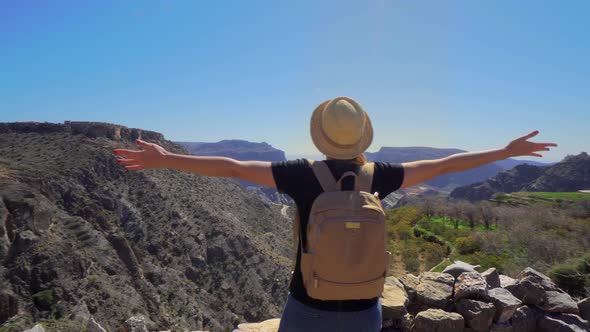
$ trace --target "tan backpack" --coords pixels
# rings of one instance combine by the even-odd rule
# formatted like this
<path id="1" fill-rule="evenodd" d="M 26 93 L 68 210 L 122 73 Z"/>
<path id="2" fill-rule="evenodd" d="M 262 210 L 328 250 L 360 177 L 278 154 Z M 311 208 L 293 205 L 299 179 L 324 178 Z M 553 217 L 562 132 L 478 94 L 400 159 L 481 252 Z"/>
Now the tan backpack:
<path id="1" fill-rule="evenodd" d="M 370 194 L 375 163 L 366 163 L 361 169 L 358 175 L 350 171 L 344 173 L 337 182 L 325 163 L 310 161 L 314 173 L 324 190 L 312 203 L 307 230 L 307 247 L 303 248 L 299 226 L 299 215 L 296 215 L 294 226 L 294 236 L 298 237 L 302 248 L 301 269 L 304 285 L 310 297 L 322 300 L 343 300 L 368 299 L 380 296 L 383 290 L 391 253 L 386 250 L 387 241 L 384 211 L 377 193 Z M 342 179 L 349 176 L 355 177 L 355 191 L 341 191 Z"/>

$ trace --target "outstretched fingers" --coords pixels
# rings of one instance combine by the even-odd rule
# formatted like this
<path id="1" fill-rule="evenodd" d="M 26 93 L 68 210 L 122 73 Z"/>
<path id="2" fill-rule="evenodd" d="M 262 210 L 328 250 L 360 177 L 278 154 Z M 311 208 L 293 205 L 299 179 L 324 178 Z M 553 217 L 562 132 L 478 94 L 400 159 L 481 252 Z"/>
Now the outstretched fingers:
<path id="1" fill-rule="evenodd" d="M 133 159 L 117 159 L 118 164 L 119 163 L 126 164 L 136 164 L 138 163 L 137 160 Z"/>
<path id="2" fill-rule="evenodd" d="M 149 143 L 139 139 L 136 139 L 136 144 L 141 147 L 145 148 L 149 148 L 153 147 L 153 144 L 151 143 Z"/>
<path id="3" fill-rule="evenodd" d="M 527 140 L 539 134 L 539 132 L 540 131 L 536 130 L 532 132 L 519 138 L 519 139 L 526 140 Z"/>
<path id="4" fill-rule="evenodd" d="M 127 158 L 132 158 L 138 155 L 138 153 L 139 153 L 143 151 L 139 151 L 124 149 L 114 149 L 113 152 L 115 155 Z"/>

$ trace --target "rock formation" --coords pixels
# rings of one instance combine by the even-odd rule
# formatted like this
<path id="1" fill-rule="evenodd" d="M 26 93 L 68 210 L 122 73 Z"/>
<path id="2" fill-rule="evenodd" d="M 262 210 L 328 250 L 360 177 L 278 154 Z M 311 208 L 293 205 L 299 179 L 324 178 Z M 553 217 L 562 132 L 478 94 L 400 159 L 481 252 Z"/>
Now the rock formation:
<path id="1" fill-rule="evenodd" d="M 182 147 L 167 140 L 158 133 L 113 124 L 90 122 L 67 122 L 62 124 L 25 122 L 21 123 L 0 123 L 0 331 L 22 332 L 38 323 L 47 331 L 80 331 L 83 326 L 116 332 L 129 317 L 143 315 L 148 323 L 147 329 L 229 331 L 240 322 L 262 320 L 279 315 L 286 299 L 291 261 L 291 219 L 281 214 L 281 207 L 264 202 L 232 181 L 166 169 L 157 170 L 125 171 L 111 151 L 116 148 L 138 149 L 134 138 L 156 143 L 173 152 L 188 153 Z"/>

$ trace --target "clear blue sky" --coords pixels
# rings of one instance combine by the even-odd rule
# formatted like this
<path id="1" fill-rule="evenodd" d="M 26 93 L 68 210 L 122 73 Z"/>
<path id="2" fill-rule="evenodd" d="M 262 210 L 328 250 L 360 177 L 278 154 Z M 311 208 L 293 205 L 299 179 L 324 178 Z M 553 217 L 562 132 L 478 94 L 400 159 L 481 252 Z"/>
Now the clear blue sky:
<path id="1" fill-rule="evenodd" d="M 369 152 L 384 146 L 418 146 L 451 147 L 473 150 L 501 147 L 514 137 L 539 128 L 539 141 L 553 141 L 561 145 L 542 160 L 552 161 L 590 149 L 590 0 L 548 1 L 429 1 L 118 1 L 46 1 L 0 0 L 0 121 L 38 121 L 61 122 L 65 120 L 104 121 L 161 132 L 170 140 L 211 141 L 232 138 L 267 142 L 291 155 L 315 153 L 309 134 L 310 112 L 322 101 L 340 95 L 352 96 L 364 106 L 373 121 L 376 136 Z"/>

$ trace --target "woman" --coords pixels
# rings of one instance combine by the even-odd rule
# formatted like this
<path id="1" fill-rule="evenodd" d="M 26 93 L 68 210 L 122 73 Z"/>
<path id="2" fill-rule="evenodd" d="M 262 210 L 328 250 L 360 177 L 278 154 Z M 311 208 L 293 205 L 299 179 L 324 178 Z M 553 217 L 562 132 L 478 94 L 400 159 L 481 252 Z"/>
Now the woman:
<path id="1" fill-rule="evenodd" d="M 316 178 L 308 160 L 302 159 L 281 162 L 241 161 L 223 157 L 205 157 L 174 154 L 155 144 L 137 140 L 137 144 L 145 150 L 139 151 L 116 149 L 114 153 L 123 158 L 117 161 L 126 165 L 124 169 L 133 170 L 156 168 L 172 168 L 209 176 L 218 176 L 236 178 L 274 188 L 292 197 L 297 205 L 301 229 L 306 229 L 311 205 L 322 191 L 322 187 Z M 309 297 L 302 281 L 300 264 L 301 248 L 306 243 L 305 232 L 301 232 L 301 240 L 298 244 L 297 257 L 286 306 L 281 319 L 280 332 L 299 331 L 379 331 L 381 327 L 381 308 L 378 297 L 364 300 L 319 300 Z M 367 162 L 363 154 L 372 142 L 373 132 L 370 120 L 363 108 L 353 99 L 346 97 L 338 97 L 321 103 L 313 112 L 310 126 L 312 139 L 315 145 L 326 157 L 325 163 L 336 180 L 348 171 L 358 173 L 359 167 Z M 371 191 L 378 193 L 381 199 L 397 189 L 410 187 L 447 173 L 467 170 L 510 157 L 525 156 L 541 157 L 538 151 L 549 151 L 549 147 L 558 145 L 551 143 L 536 143 L 527 141 L 539 133 L 535 131 L 512 141 L 504 148 L 479 152 L 460 153 L 436 160 L 417 161 L 398 164 L 375 162 Z M 354 178 L 343 179 L 342 190 L 353 190 Z"/>

